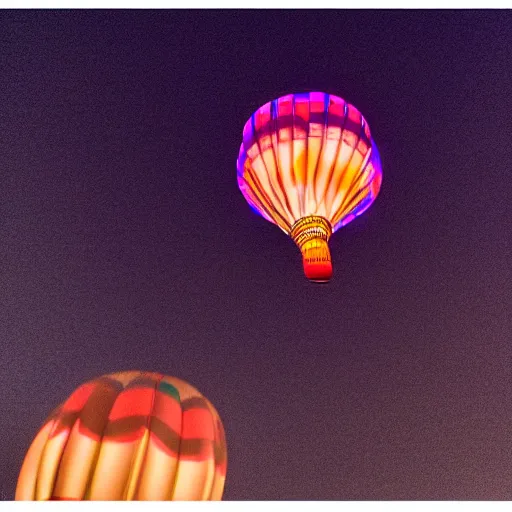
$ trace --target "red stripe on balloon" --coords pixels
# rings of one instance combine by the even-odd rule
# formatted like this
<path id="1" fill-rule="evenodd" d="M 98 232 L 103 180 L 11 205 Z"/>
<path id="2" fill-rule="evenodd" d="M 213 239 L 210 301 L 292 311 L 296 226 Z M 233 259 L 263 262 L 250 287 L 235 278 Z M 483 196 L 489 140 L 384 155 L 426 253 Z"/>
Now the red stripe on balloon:
<path id="1" fill-rule="evenodd" d="M 154 388 L 132 388 L 124 391 L 118 396 L 109 415 L 109 421 L 113 421 L 127 417 L 136 416 L 147 415 L 150 413 L 153 401 L 155 391 Z"/>
<path id="2" fill-rule="evenodd" d="M 81 386 L 73 392 L 63 405 L 61 412 L 67 412 L 78 411 L 82 409 L 92 393 L 95 387 L 95 382 L 90 382 Z"/>
<path id="3" fill-rule="evenodd" d="M 181 436 L 183 440 L 194 439 L 205 439 L 210 441 L 214 441 L 214 430 L 213 423 L 210 411 L 206 409 L 201 409 L 200 408 L 183 411 L 183 422 Z"/>

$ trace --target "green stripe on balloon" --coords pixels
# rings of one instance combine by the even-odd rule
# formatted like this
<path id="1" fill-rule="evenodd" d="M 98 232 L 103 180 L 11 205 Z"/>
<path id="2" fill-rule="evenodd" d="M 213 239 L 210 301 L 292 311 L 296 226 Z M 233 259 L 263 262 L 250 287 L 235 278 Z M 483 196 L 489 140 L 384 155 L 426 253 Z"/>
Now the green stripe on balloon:
<path id="1" fill-rule="evenodd" d="M 179 392 L 173 385 L 163 381 L 161 381 L 158 387 L 158 391 L 159 391 L 170 396 L 174 398 L 179 402 L 180 402 L 180 397 Z"/>

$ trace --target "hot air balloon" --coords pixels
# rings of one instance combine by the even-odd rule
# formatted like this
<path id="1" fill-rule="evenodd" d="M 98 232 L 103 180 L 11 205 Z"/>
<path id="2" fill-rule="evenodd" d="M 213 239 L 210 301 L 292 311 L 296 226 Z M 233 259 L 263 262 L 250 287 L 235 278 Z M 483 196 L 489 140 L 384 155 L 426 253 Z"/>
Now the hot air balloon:
<path id="1" fill-rule="evenodd" d="M 222 423 L 213 405 L 193 387 L 182 380 L 158 374 L 133 371 L 117 373 L 100 377 L 81 386 L 49 416 L 28 450 L 19 475 L 15 500 L 220 500 L 223 492 L 226 470 L 226 446 Z"/>
<path id="2" fill-rule="evenodd" d="M 251 207 L 266 219 L 278 226 L 291 237 L 301 251 L 305 276 L 312 281 L 325 282 L 332 277 L 332 265 L 328 242 L 330 235 L 363 213 L 374 201 L 380 189 L 382 173 L 378 150 L 371 136 L 368 124 L 356 108 L 339 97 L 319 92 L 285 95 L 260 107 L 245 124 L 237 165 L 237 175 L 239 188 Z"/>

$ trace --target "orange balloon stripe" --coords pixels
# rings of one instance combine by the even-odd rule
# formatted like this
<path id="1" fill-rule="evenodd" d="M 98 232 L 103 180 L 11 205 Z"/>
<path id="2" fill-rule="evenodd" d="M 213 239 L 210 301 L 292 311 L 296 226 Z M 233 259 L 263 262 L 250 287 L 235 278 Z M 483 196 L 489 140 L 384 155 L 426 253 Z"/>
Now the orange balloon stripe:
<path id="1" fill-rule="evenodd" d="M 347 207 L 346 210 L 347 214 L 349 214 L 355 210 L 367 196 L 368 194 L 368 187 L 364 187 L 362 190 L 353 197 L 350 203 Z"/>
<path id="2" fill-rule="evenodd" d="M 326 96 L 321 93 L 310 93 L 310 118 L 308 130 L 308 147 L 312 149 L 312 157 L 308 162 L 308 171 L 307 182 L 310 193 L 309 201 L 314 202 L 315 206 L 314 210 L 317 214 L 321 214 L 321 204 L 322 198 L 319 194 L 318 189 L 319 184 L 318 180 L 320 168 L 322 167 L 323 149 L 326 138 L 326 125 L 327 121 L 326 104 Z M 306 206 L 306 215 L 310 211 Z"/>
<path id="3" fill-rule="evenodd" d="M 258 175 L 262 190 L 268 192 L 269 201 L 273 206 L 285 218 L 287 210 L 286 203 L 286 199 L 279 181 L 279 174 L 277 166 L 277 162 L 274 155 L 272 144 L 270 143 L 269 147 L 263 153 L 259 153 L 260 162 L 256 159 L 252 160 L 251 169 Z M 258 174 L 258 168 L 262 170 Z M 259 144 L 255 145 L 259 148 Z"/>
<path id="4" fill-rule="evenodd" d="M 297 180 L 294 171 L 294 165 L 293 140 L 290 132 L 290 138 L 286 141 L 281 141 L 278 147 L 279 163 L 280 161 L 284 172 L 282 174 L 282 183 L 284 188 L 288 190 L 292 189 L 297 190 Z M 286 202 L 292 219 L 299 217 L 300 208 L 298 196 L 297 194 L 292 194 L 286 193 Z"/>
<path id="5" fill-rule="evenodd" d="M 363 159 L 358 151 L 354 151 L 348 167 L 351 170 L 352 180 L 340 207 L 346 214 L 350 213 L 352 209 L 347 207 L 348 204 L 352 204 L 353 202 L 354 195 L 360 196 L 359 195 L 361 188 L 365 188 L 364 183 L 364 167 L 361 166 Z"/>
<path id="6" fill-rule="evenodd" d="M 273 208 L 272 203 L 268 198 L 265 193 L 251 167 L 247 172 L 244 177 L 247 184 L 251 189 L 255 196 L 258 200 L 262 208 L 272 220 L 273 222 L 277 224 L 286 231 L 289 230 L 290 225 L 281 214 L 281 213 Z"/>
<path id="7" fill-rule="evenodd" d="M 294 96 L 294 128 L 293 135 L 295 147 L 294 156 L 294 171 L 296 175 L 299 186 L 298 195 L 299 193 L 300 212 L 299 214 L 302 218 L 306 213 L 307 173 L 308 151 L 308 140 L 309 114 L 309 102 L 299 96 Z"/>
<path id="8" fill-rule="evenodd" d="M 367 197 L 368 193 L 368 186 L 364 187 L 355 195 L 351 197 L 350 203 L 344 206 L 338 218 L 332 222 L 339 222 L 342 218 L 347 216 L 351 214 L 363 200 Z"/>
<path id="9" fill-rule="evenodd" d="M 368 164 L 371 158 L 372 152 L 372 147 L 367 148 L 367 149 L 363 159 L 361 167 L 361 171 L 362 181 L 359 183 L 366 183 L 366 179 L 365 176 L 367 172 Z M 339 205 L 335 211 L 333 207 L 332 209 L 334 211 L 332 215 L 333 221 L 332 220 L 334 226 L 344 215 L 348 215 L 351 212 L 345 210 L 342 203 L 344 198 L 340 198 Z M 353 192 L 352 190 L 346 194 L 347 196 Z M 371 176 L 370 180 L 374 178 Z M 343 213 L 346 211 L 346 214 Z"/>
<path id="10" fill-rule="evenodd" d="M 261 185 L 254 181 L 259 178 L 253 176 L 252 171 L 247 173 L 244 177 L 240 178 L 238 182 L 239 184 L 240 190 L 244 190 L 246 199 L 253 208 L 253 209 L 273 223 L 276 222 L 270 214 L 272 201 L 264 192 Z"/>
<path id="11" fill-rule="evenodd" d="M 256 158 L 251 153 L 251 148 L 257 148 L 267 175 L 269 191 L 273 197 L 270 202 L 276 207 L 278 204 L 281 208 L 281 214 L 285 216 L 286 206 L 286 195 L 282 189 L 279 182 L 278 165 L 278 161 L 274 150 L 271 131 L 266 133 L 272 121 L 271 104 L 269 103 L 257 111 L 251 119 L 250 130 L 250 135 L 251 145 L 247 146 L 247 154 L 253 163 Z M 260 133 L 260 137 L 254 138 L 254 133 Z M 264 186 L 264 181 L 260 181 Z"/>
<path id="12" fill-rule="evenodd" d="M 333 199 L 336 192 L 334 185 L 338 156 L 341 150 L 343 142 L 343 132 L 348 110 L 347 104 L 342 100 L 333 102 L 335 106 L 328 114 L 328 119 L 330 134 L 331 138 L 337 141 L 335 154 L 332 159 L 332 163 L 323 196 L 324 200 L 327 217 L 329 217 L 329 213 L 331 209 Z M 342 120 L 340 124 L 338 119 Z M 329 194 L 332 189 L 333 193 Z M 335 126 L 336 130 L 333 129 Z"/>
<path id="13" fill-rule="evenodd" d="M 336 163 L 337 155 L 341 146 L 341 137 L 338 141 L 328 140 L 324 141 L 320 162 L 322 163 L 321 170 L 317 179 L 317 191 L 318 195 L 317 200 L 317 204 L 325 211 L 319 211 L 319 214 L 325 217 L 328 217 L 327 198 L 329 190 L 332 186 L 332 177 L 334 173 Z"/>
<path id="14" fill-rule="evenodd" d="M 316 204 L 317 212 L 320 213 L 318 209 L 321 198 L 318 193 L 318 180 L 319 170 L 321 166 L 324 145 L 326 138 L 326 121 L 325 102 L 323 98 L 321 99 L 312 99 L 310 106 L 310 120 L 308 143 L 312 143 L 311 139 L 320 139 L 315 142 L 319 143 L 317 156 L 312 177 L 309 183 L 311 187 L 313 196 Z"/>
<path id="15" fill-rule="evenodd" d="M 342 100 L 331 96 L 329 99 L 329 106 L 325 113 L 325 117 L 324 140 L 322 150 L 321 161 L 325 161 L 325 167 L 321 182 L 316 184 L 322 189 L 318 195 L 324 203 L 326 211 L 328 209 L 325 200 L 327 194 L 330 187 L 336 163 L 336 159 L 341 147 L 343 129 L 346 119 L 347 108 L 346 103 Z M 331 156 L 327 154 L 328 148 L 331 148 Z"/>
<path id="16" fill-rule="evenodd" d="M 293 94 L 279 98 L 277 105 L 277 127 L 278 153 L 279 161 L 282 166 L 282 179 L 283 187 L 287 190 L 296 188 L 297 184 L 297 179 L 294 173 L 293 134 Z M 285 194 L 287 201 L 288 208 L 294 219 L 299 215 L 299 204 L 295 194 Z"/>
<path id="17" fill-rule="evenodd" d="M 308 136 L 307 143 L 307 153 L 308 157 L 307 164 L 307 178 L 306 199 L 305 212 L 313 212 L 317 213 L 318 204 L 316 198 L 316 192 L 315 179 L 320 159 L 322 142 L 319 137 Z"/>
<path id="18" fill-rule="evenodd" d="M 333 226 L 336 224 L 336 220 L 338 213 L 343 212 L 343 214 L 348 213 L 345 207 L 346 201 L 350 199 L 354 189 L 358 185 L 361 174 L 360 162 L 357 160 L 364 161 L 358 155 L 357 147 L 358 141 L 353 138 L 351 142 L 350 147 L 354 146 L 349 158 L 342 173 L 342 178 L 338 186 L 339 193 L 331 208 L 330 215 Z"/>
<path id="19" fill-rule="evenodd" d="M 277 184 L 278 189 L 284 200 L 284 204 L 282 204 L 282 211 L 280 212 L 282 217 L 293 218 L 292 216 L 291 209 L 286 190 L 283 183 L 283 173 L 282 164 L 279 155 L 279 148 L 278 133 L 273 131 L 270 138 L 271 142 L 272 154 L 274 158 L 274 166 L 271 167 L 273 176 Z M 270 174 L 269 168 L 267 171 Z M 288 220 L 289 224 L 290 220 Z"/>
<path id="20" fill-rule="evenodd" d="M 259 210 L 263 210 L 264 213 L 270 218 L 272 223 L 279 223 L 275 217 L 272 211 L 271 202 L 263 191 L 261 185 L 257 181 L 257 177 L 255 177 L 252 170 L 247 172 L 243 179 L 248 189 L 251 193 L 250 198 L 252 199 L 253 203 Z"/>
<path id="21" fill-rule="evenodd" d="M 347 178 L 346 173 L 354 151 L 347 137 L 351 132 L 346 129 L 349 111 L 349 106 L 345 104 L 343 119 L 343 123 L 341 127 L 341 133 L 336 155 L 333 159 L 333 166 L 330 178 L 330 186 L 325 195 L 327 218 L 332 220 L 333 214 L 333 206 L 336 197 L 341 198 L 344 194 L 342 184 Z"/>
<path id="22" fill-rule="evenodd" d="M 254 157 L 253 162 L 256 162 L 258 156 L 260 160 L 259 165 L 260 172 L 258 172 L 258 166 L 252 166 L 247 169 L 247 173 L 243 176 L 247 183 L 248 182 L 247 177 L 251 176 L 254 182 L 256 183 L 261 196 L 265 197 L 266 204 L 275 206 L 276 204 L 280 204 L 280 200 L 273 185 L 263 156 L 259 153 L 258 144 L 255 144 L 253 148 L 258 149 L 257 155 L 253 151 Z"/>

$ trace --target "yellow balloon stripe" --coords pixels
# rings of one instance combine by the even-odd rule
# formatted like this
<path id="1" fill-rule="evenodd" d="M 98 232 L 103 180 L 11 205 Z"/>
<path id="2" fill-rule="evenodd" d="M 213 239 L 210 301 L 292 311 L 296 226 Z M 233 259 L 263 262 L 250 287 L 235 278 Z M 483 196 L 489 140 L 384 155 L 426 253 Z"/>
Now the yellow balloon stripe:
<path id="1" fill-rule="evenodd" d="M 57 470 L 65 447 L 70 434 L 70 428 L 65 428 L 55 435 L 51 433 L 44 448 L 40 465 L 38 471 L 38 478 L 36 484 L 36 488 L 35 499 L 39 501 L 49 500 L 53 494 L 53 489 L 57 474 Z"/>
<path id="2" fill-rule="evenodd" d="M 61 460 L 59 466 L 58 475 L 54 489 L 51 496 L 55 498 L 74 499 L 81 500 L 85 495 L 91 472 L 96 461 L 100 446 L 100 441 L 84 435 L 80 432 L 80 418 L 74 424 Z"/>
<path id="3" fill-rule="evenodd" d="M 350 193 L 354 177 L 360 174 L 369 156 L 370 149 L 360 138 L 355 150 L 351 145 L 343 144 L 337 156 L 334 173 L 333 174 L 330 188 L 327 193 L 326 201 L 328 216 L 334 226 L 334 220 L 342 206 L 343 202 Z M 354 157 L 355 153 L 360 154 L 363 159 L 360 164 L 354 164 Z M 354 176 L 351 176 L 350 166 L 357 168 Z"/>
<path id="4" fill-rule="evenodd" d="M 251 170 L 254 176 L 255 174 L 261 186 L 260 190 L 269 200 L 269 204 L 273 204 L 273 209 L 275 209 L 285 218 L 289 217 L 286 202 L 286 198 L 279 183 L 279 175 L 275 167 L 269 157 L 272 153 L 272 150 L 266 150 L 264 155 L 258 154 L 255 159 L 251 162 Z"/>
<path id="5" fill-rule="evenodd" d="M 320 157 L 322 145 L 322 139 L 318 137 L 308 137 L 307 142 L 307 169 L 306 176 L 307 174 L 306 193 L 306 202 L 304 209 L 307 215 L 311 215 L 317 212 L 317 202 L 315 190 L 316 188 L 315 183 L 316 173 Z M 299 219 L 294 219 L 295 221 Z"/>
<path id="6" fill-rule="evenodd" d="M 352 158 L 347 169 L 347 175 L 352 177 L 347 193 L 344 197 L 342 202 L 340 208 L 344 213 L 346 215 L 350 213 L 352 208 L 349 208 L 348 205 L 353 203 L 356 194 L 358 198 L 358 203 L 360 199 L 360 192 L 362 188 L 367 189 L 363 186 L 364 182 L 364 168 L 362 167 L 363 157 L 359 151 L 354 151 Z"/>
<path id="7" fill-rule="evenodd" d="M 279 142 L 278 151 L 280 166 L 282 169 L 281 173 L 282 178 L 281 179 L 283 190 L 289 191 L 296 189 L 296 183 L 294 174 L 293 157 L 293 144 L 291 138 L 289 139 L 291 140 Z M 300 210 L 298 196 L 297 194 L 286 193 L 287 213 L 289 212 L 289 218 L 292 220 L 298 217 Z"/>
<path id="8" fill-rule="evenodd" d="M 268 191 L 268 195 L 274 208 L 278 210 L 282 216 L 287 217 L 287 212 L 286 197 L 279 182 L 279 176 L 276 157 L 275 156 L 270 135 L 263 139 L 261 144 L 257 142 L 255 145 L 258 149 L 258 154 L 251 162 L 251 167 L 257 172 L 264 190 Z"/>
<path id="9" fill-rule="evenodd" d="M 135 452 L 131 467 L 125 494 L 123 499 L 129 501 L 133 500 L 136 494 L 139 482 L 139 480 L 143 464 L 147 451 L 149 438 L 150 434 L 149 430 L 145 428 L 142 438 L 139 443 Z"/>
<path id="10" fill-rule="evenodd" d="M 140 483 L 136 499 L 141 500 L 171 500 L 173 493 L 175 482 L 178 463 L 178 455 L 171 455 L 162 449 L 161 444 L 156 438 L 155 434 L 150 434 L 148 446 L 142 472 L 140 476 Z"/>
<path id="11" fill-rule="evenodd" d="M 19 476 L 15 496 L 15 500 L 34 500 L 39 467 L 44 449 L 53 426 L 53 420 L 46 423 L 38 433 L 31 445 L 23 462 Z"/>
<path id="12" fill-rule="evenodd" d="M 89 496 L 89 500 L 122 500 L 125 496 L 125 489 L 127 484 L 131 466 L 131 462 L 137 447 L 140 436 L 135 441 L 123 443 L 115 441 L 103 441 L 101 447 L 97 464 L 93 476 Z"/>
<path id="13" fill-rule="evenodd" d="M 293 170 L 296 181 L 296 192 L 298 197 L 299 209 L 299 217 L 305 216 L 305 202 L 307 159 L 307 143 L 306 138 L 293 140 Z"/>
<path id="14" fill-rule="evenodd" d="M 274 161 L 272 165 L 267 168 L 273 184 L 277 192 L 282 199 L 281 202 L 282 209 L 279 213 L 291 223 L 293 218 L 293 217 L 286 187 L 284 186 L 285 174 L 289 169 L 285 170 L 281 159 L 279 135 L 279 131 L 276 123 L 275 112 L 272 122 L 274 124 L 274 128 L 270 134 L 270 146 Z M 274 105 L 270 108 L 274 109 Z M 282 144 L 286 144 L 285 140 Z"/>
<path id="15" fill-rule="evenodd" d="M 332 183 L 332 176 L 340 144 L 340 140 L 332 140 L 326 139 L 323 144 L 317 172 L 316 187 L 317 214 L 318 216 L 327 217 L 326 195 Z"/>

